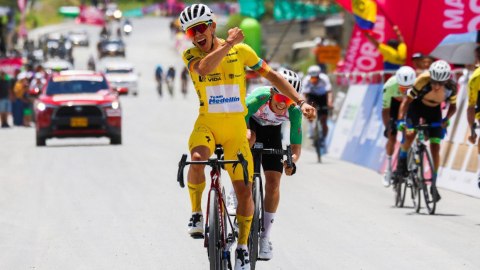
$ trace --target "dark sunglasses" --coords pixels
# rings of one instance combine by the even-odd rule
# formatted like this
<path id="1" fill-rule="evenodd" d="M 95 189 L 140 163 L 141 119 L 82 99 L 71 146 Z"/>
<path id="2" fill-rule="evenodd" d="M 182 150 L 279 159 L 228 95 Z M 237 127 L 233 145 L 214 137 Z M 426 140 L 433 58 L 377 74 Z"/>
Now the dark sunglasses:
<path id="1" fill-rule="evenodd" d="M 185 32 L 188 37 L 194 37 L 196 33 L 196 32 L 203 33 L 208 29 L 208 25 L 212 23 L 210 22 L 203 22 L 201 23 L 191 27 L 190 28 L 185 31 L 187 32 Z"/>
<path id="2" fill-rule="evenodd" d="M 446 81 L 441 81 L 431 80 L 431 84 L 433 85 L 437 85 L 444 86 L 446 83 Z"/>

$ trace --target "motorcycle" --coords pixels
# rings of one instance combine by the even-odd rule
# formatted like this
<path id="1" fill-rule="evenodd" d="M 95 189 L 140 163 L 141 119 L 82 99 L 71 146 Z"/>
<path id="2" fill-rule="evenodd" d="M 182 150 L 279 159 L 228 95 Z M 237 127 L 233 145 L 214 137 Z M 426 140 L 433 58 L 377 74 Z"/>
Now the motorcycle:
<path id="1" fill-rule="evenodd" d="M 126 24 L 123 26 L 123 30 L 125 34 L 125 35 L 129 35 L 132 32 L 133 28 L 131 24 Z"/>

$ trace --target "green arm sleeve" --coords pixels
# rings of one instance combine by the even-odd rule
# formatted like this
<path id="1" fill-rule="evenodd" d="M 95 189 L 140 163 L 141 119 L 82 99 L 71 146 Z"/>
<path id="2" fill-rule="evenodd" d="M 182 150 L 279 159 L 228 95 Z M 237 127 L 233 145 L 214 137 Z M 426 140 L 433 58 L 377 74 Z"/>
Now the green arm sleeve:
<path id="1" fill-rule="evenodd" d="M 244 117 L 248 127 L 248 124 L 250 117 L 258 111 L 260 107 L 266 103 L 269 99 L 271 94 L 270 89 L 269 87 L 262 87 L 256 89 L 249 94 L 246 98 L 246 105 L 248 109 L 248 114 Z"/>
<path id="2" fill-rule="evenodd" d="M 302 141 L 302 113 L 300 109 L 301 108 L 297 106 L 293 107 L 292 105 L 289 109 L 290 131 L 290 144 L 297 144 L 301 145 Z"/>

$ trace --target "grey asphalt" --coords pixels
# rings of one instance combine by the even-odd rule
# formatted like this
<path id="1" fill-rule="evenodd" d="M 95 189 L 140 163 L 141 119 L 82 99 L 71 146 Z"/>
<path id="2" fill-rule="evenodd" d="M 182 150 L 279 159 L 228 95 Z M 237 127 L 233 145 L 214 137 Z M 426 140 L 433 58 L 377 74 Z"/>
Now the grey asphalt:
<path id="1" fill-rule="evenodd" d="M 123 146 L 111 146 L 108 139 L 56 139 L 47 141 L 47 147 L 36 148 L 34 128 L 0 129 L 0 269 L 208 269 L 207 253 L 201 240 L 193 240 L 186 234 L 190 205 L 187 189 L 181 189 L 176 182 L 177 165 L 182 153 L 188 152 L 187 142 L 197 115 L 198 101 L 191 87 L 186 100 L 178 94 L 174 97 L 159 98 L 155 90 L 154 71 L 156 64 L 182 66 L 181 56 L 173 50 L 166 19 L 146 18 L 133 20 L 134 32 L 127 40 L 127 60 L 133 62 L 141 74 L 139 97 L 121 96 L 123 112 Z M 408 200 L 402 209 L 393 207 L 393 191 L 382 186 L 380 175 L 368 169 L 334 159 L 325 158 L 324 164 L 316 164 L 314 152 L 303 151 L 296 176 L 282 178 L 280 205 L 273 230 L 274 258 L 268 262 L 258 262 L 258 269 L 480 269 L 480 200 L 441 189 L 442 197 L 435 216 L 426 215 L 425 208 L 417 215 Z M 95 48 L 75 48 L 76 67 L 84 70 L 89 55 L 95 53 Z M 100 29 L 86 26 L 96 41 Z M 229 178 L 224 173 L 224 183 L 229 184 Z M 203 204 L 207 205 L 205 191 Z"/>

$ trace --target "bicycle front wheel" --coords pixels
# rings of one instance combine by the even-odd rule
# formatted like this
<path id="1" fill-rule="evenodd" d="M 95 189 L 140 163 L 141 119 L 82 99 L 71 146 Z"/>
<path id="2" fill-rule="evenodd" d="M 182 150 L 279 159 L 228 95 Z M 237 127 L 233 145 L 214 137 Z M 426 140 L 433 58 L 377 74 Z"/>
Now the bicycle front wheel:
<path id="1" fill-rule="evenodd" d="M 222 269 L 222 263 L 221 265 L 222 257 L 222 246 L 220 242 L 222 241 L 220 233 L 220 222 L 219 216 L 218 195 L 215 189 L 211 189 L 209 198 L 208 231 L 208 235 L 206 235 L 208 244 L 208 252 L 210 264 L 210 270 L 215 270 Z"/>
<path id="2" fill-rule="evenodd" d="M 259 241 L 260 233 L 260 218 L 261 206 L 260 185 L 259 187 L 260 182 L 258 176 L 253 179 L 252 185 L 252 190 L 255 209 L 254 207 L 254 213 L 250 232 L 248 242 L 249 253 L 250 259 L 251 269 L 254 270 L 256 266 L 256 262 L 258 258 Z"/>
<path id="3" fill-rule="evenodd" d="M 435 169 L 432 157 L 430 152 L 428 149 L 424 149 L 421 153 L 420 157 L 422 166 L 421 166 L 422 188 L 426 206 L 429 214 L 432 215 L 435 213 L 436 207 L 436 202 L 437 194 L 435 174 Z"/>

